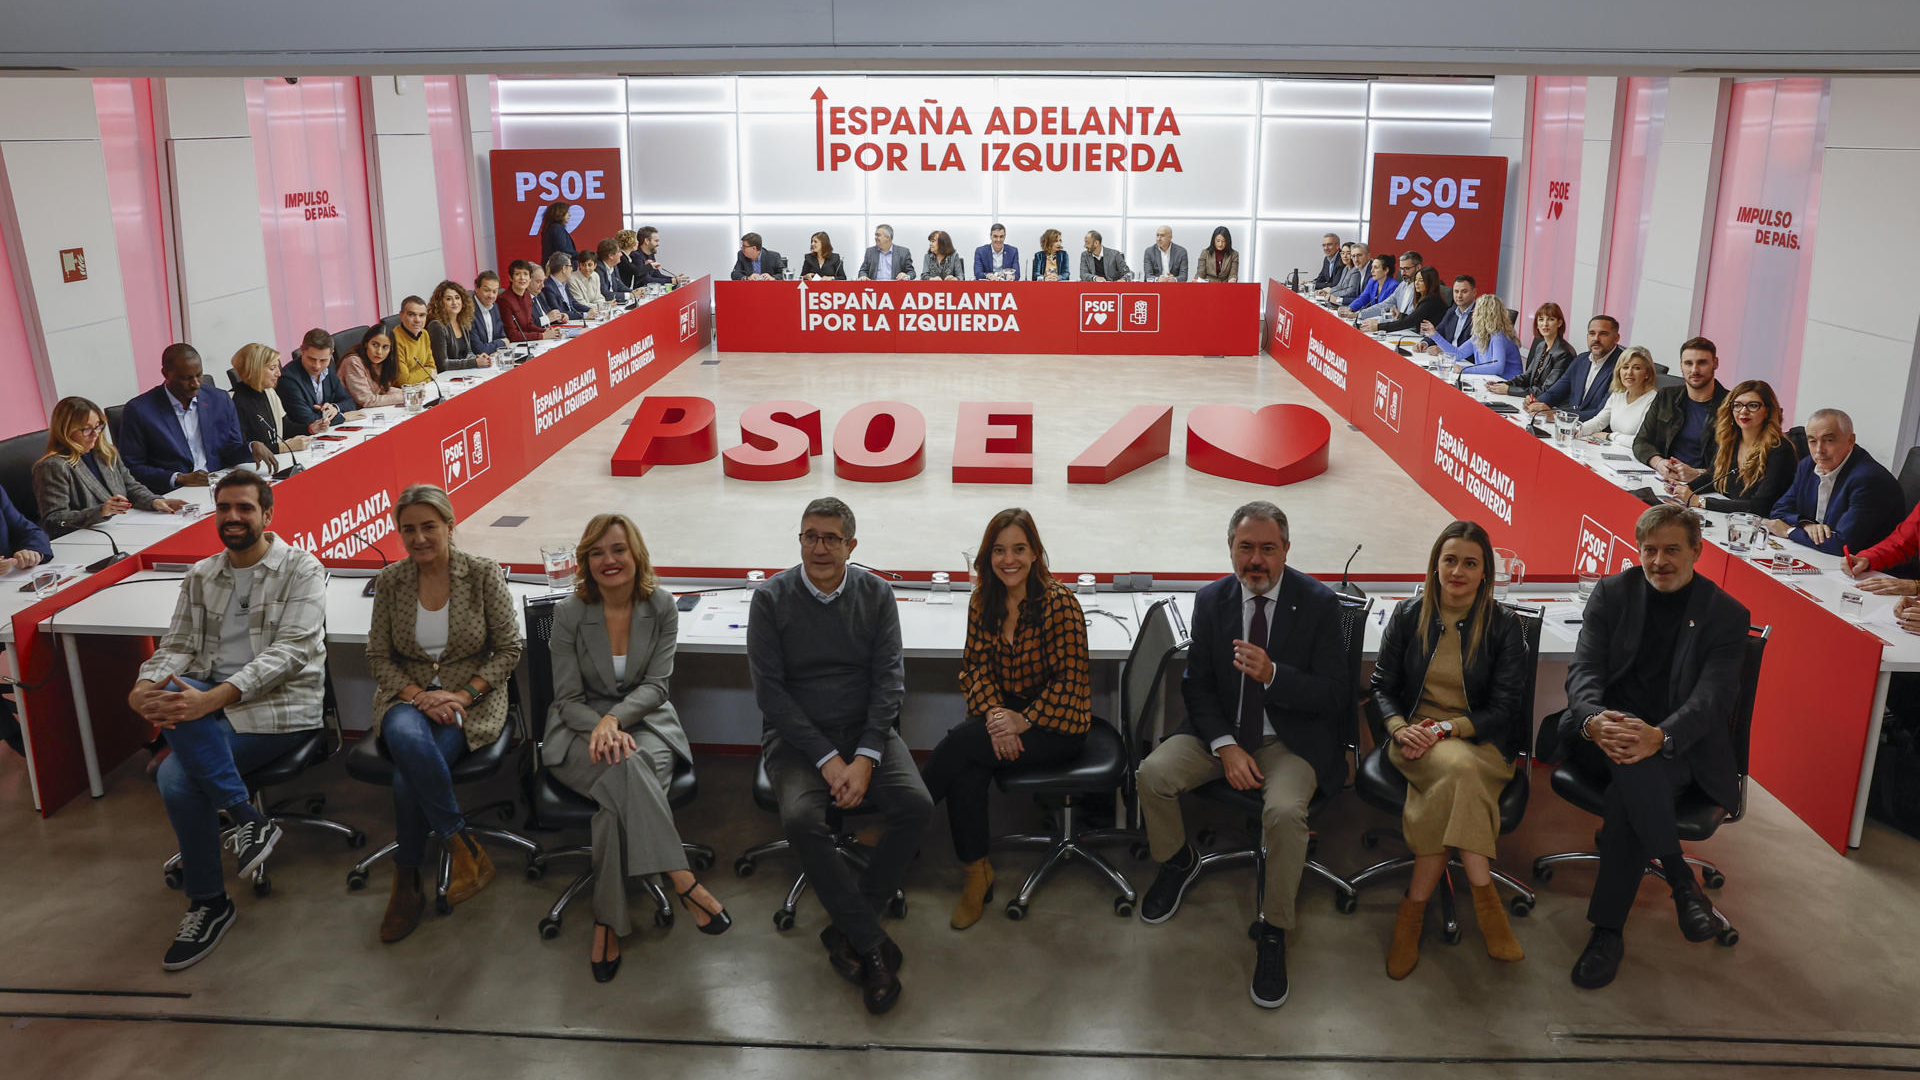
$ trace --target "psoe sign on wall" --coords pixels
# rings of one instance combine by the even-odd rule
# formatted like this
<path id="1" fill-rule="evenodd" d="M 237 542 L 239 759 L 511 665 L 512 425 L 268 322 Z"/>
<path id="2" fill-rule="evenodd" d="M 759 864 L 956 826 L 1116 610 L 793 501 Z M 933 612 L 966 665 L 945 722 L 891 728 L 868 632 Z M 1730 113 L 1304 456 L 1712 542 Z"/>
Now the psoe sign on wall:
<path id="1" fill-rule="evenodd" d="M 489 155 L 497 262 L 502 273 L 513 259 L 538 260 L 541 256 L 540 227 L 548 207 L 561 201 L 571 205 L 567 226 L 576 248 L 591 251 L 598 242 L 624 228 L 624 200 L 620 154 L 617 148 L 494 150 Z"/>
<path id="2" fill-rule="evenodd" d="M 1420 251 L 1426 264 L 1436 266 L 1445 282 L 1462 273 L 1473 276 L 1481 292 L 1496 292 L 1508 161 L 1504 156 L 1417 155 L 1378 153 L 1374 155 L 1368 245 L 1375 254 Z"/>

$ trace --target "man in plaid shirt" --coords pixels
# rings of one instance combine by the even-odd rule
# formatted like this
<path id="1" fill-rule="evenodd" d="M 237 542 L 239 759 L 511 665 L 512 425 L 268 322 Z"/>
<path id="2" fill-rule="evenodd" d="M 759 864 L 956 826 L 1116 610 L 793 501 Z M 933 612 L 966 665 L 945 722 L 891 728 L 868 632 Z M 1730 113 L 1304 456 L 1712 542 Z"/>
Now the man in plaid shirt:
<path id="1" fill-rule="evenodd" d="M 261 476 L 238 469 L 221 480 L 214 490 L 217 528 L 226 551 L 201 560 L 186 574 L 169 630 L 141 671 L 128 700 L 131 708 L 160 727 L 173 752 L 158 771 L 158 783 L 179 844 L 189 909 L 162 963 L 165 970 L 179 970 L 198 962 L 219 943 L 237 915 L 222 880 L 219 812 L 224 811 L 236 825 L 229 840 L 244 878 L 267 859 L 282 831 L 253 804 L 242 776 L 298 746 L 307 731 L 321 726 L 324 685 L 325 570 L 311 553 L 292 547 L 264 530 L 272 518 L 272 490 Z"/>

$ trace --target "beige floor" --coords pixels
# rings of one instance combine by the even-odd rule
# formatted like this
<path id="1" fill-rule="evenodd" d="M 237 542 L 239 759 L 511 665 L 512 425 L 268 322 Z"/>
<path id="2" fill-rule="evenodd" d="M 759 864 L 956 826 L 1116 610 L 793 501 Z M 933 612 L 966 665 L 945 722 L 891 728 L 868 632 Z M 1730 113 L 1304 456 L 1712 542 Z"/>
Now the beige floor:
<path id="1" fill-rule="evenodd" d="M 1128 357 L 719 354 L 709 351 L 690 359 L 651 390 L 655 394 L 703 396 L 715 401 L 722 448 L 739 443 L 738 418 L 744 407 L 762 400 L 799 399 L 819 406 L 827 430 L 852 406 L 881 398 L 903 400 L 921 409 L 928 423 L 927 470 L 910 481 L 880 485 L 839 480 L 824 457 L 806 478 L 768 484 L 725 478 L 719 461 L 654 469 L 644 478 L 611 477 L 608 462 L 634 406 L 580 438 L 462 524 L 459 541 L 471 550 L 507 561 L 535 561 L 542 545 L 574 543 L 583 519 L 607 507 L 622 509 L 639 521 L 656 564 L 666 566 L 784 567 L 795 561 L 794 526 L 807 500 L 829 493 L 845 499 L 856 512 L 862 546 L 856 559 L 883 568 L 957 570 L 991 514 L 1013 504 L 1033 511 L 1057 571 L 1224 573 L 1224 526 L 1234 506 L 1257 497 L 1275 500 L 1292 518 L 1293 564 L 1312 573 L 1337 573 L 1357 543 L 1356 574 L 1418 571 L 1447 514 L 1363 435 L 1332 415 L 1331 468 L 1319 477 L 1278 489 L 1219 479 L 1184 465 L 1184 424 L 1189 407 L 1211 402 L 1257 406 L 1290 401 L 1327 411 L 1299 382 L 1266 357 L 1228 359 Z M 959 400 L 1036 402 L 1036 482 L 1030 486 L 952 484 L 949 469 Z M 1175 405 L 1172 455 L 1108 485 L 1067 485 L 1066 466 L 1132 406 L 1154 403 Z M 530 518 L 517 528 L 491 528 L 504 515 Z"/>

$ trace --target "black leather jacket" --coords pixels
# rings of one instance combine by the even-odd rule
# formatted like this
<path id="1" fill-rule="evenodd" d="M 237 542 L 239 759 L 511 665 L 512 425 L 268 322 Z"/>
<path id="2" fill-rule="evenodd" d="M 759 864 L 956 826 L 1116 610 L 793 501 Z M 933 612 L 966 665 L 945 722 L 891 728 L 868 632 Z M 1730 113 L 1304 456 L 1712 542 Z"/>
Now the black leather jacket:
<path id="1" fill-rule="evenodd" d="M 1531 726 L 1521 712 L 1527 650 L 1519 618 L 1496 604 L 1489 613 L 1485 640 L 1465 667 L 1463 681 L 1474 731 L 1469 741 L 1494 744 L 1509 761 L 1528 746 Z M 1381 719 L 1396 716 L 1411 718 L 1410 711 L 1418 706 L 1427 670 L 1440 635 L 1431 634 L 1433 645 L 1424 644 L 1419 628 L 1421 600 L 1416 597 L 1400 602 L 1388 617 L 1370 687 Z M 1463 621 L 1458 629 L 1464 634 L 1468 624 Z"/>

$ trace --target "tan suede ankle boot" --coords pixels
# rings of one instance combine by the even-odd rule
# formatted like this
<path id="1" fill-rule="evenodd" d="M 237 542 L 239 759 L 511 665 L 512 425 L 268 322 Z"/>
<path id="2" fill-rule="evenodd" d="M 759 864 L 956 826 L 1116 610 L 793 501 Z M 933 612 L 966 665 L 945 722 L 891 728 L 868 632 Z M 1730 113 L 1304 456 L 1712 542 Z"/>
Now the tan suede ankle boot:
<path id="1" fill-rule="evenodd" d="M 1387 971 L 1390 977 L 1397 980 L 1405 978 L 1416 967 L 1419 957 L 1419 947 L 1427 901 L 1413 901 L 1403 895 L 1395 920 L 1392 939 L 1387 960 Z"/>
<path id="2" fill-rule="evenodd" d="M 448 888 L 448 902 L 456 905 L 472 897 L 494 877 L 495 870 L 488 855 L 470 832 L 463 832 L 447 842 L 451 860 L 451 869 Z"/>
<path id="3" fill-rule="evenodd" d="M 1505 908 L 1499 896 L 1496 885 L 1490 884 L 1472 886 L 1476 918 L 1485 940 L 1489 956 L 1497 960 L 1516 961 L 1524 959 L 1524 953 L 1511 928 Z"/>
<path id="4" fill-rule="evenodd" d="M 985 905 L 991 901 L 994 873 L 989 861 L 983 858 L 964 866 L 965 880 L 962 893 L 953 911 L 950 925 L 955 929 L 966 929 L 982 918 Z"/>

